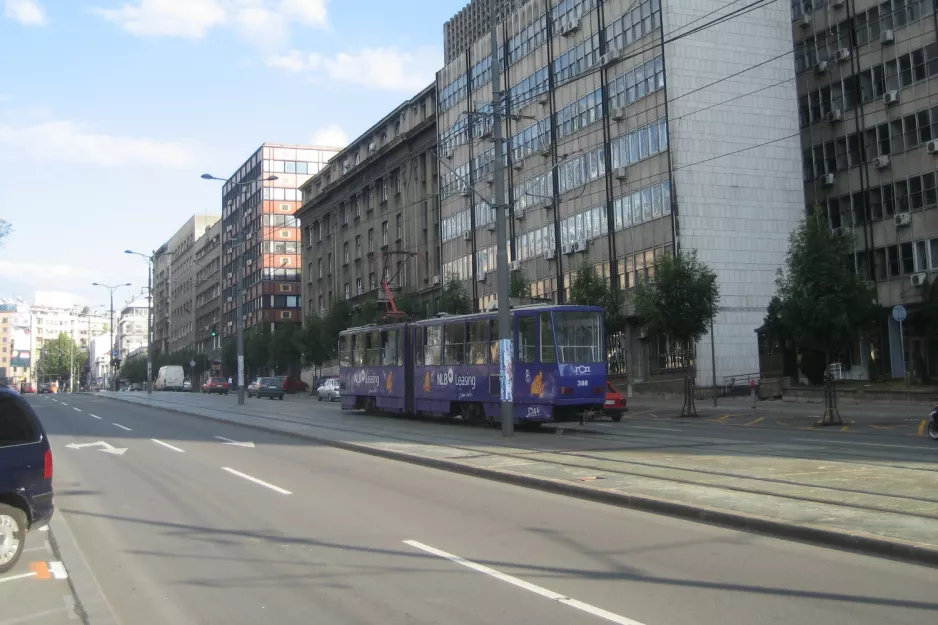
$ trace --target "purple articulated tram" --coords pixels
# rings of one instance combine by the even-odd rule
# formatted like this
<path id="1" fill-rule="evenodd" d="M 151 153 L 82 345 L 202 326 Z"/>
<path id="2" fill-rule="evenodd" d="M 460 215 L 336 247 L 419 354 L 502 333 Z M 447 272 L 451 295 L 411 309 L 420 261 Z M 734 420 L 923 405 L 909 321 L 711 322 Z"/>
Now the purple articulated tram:
<path id="1" fill-rule="evenodd" d="M 340 374 L 343 410 L 360 409 L 439 416 L 459 416 L 471 420 L 497 422 L 500 417 L 500 375 L 497 312 L 454 316 L 445 315 L 422 321 L 353 328 L 339 334 Z M 511 311 L 514 353 L 511 373 L 515 422 L 537 424 L 549 421 L 578 420 L 584 412 L 601 411 L 605 399 L 606 379 L 603 308 L 588 306 L 553 305 L 518 306 Z"/>

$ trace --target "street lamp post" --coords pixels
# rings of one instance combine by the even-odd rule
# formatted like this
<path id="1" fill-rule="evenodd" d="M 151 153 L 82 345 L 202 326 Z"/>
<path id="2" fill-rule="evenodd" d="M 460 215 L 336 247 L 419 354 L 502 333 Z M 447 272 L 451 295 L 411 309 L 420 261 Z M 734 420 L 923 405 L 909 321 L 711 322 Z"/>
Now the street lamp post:
<path id="1" fill-rule="evenodd" d="M 116 285 L 107 285 L 95 282 L 91 286 L 99 286 L 108 290 L 110 298 L 110 357 L 108 370 L 111 378 L 109 385 L 113 391 L 117 390 L 117 383 L 112 371 L 114 360 L 114 292 L 119 288 L 126 286 L 131 286 L 130 282 Z"/>
<path id="2" fill-rule="evenodd" d="M 245 402 L 244 381 L 244 343 L 243 298 L 242 276 L 243 270 L 243 248 L 235 251 L 237 260 L 235 283 L 235 294 L 236 338 L 238 394 L 238 404 L 242 406 Z M 201 179 L 228 182 L 228 180 L 206 173 L 201 175 Z M 239 182 L 229 181 L 242 189 L 256 181 L 244 182 Z M 244 245 L 244 236 L 240 233 L 234 238 L 239 245 Z M 273 181 L 278 179 L 276 175 L 271 175 L 260 180 L 263 181 Z"/>
<path id="3" fill-rule="evenodd" d="M 147 358 L 147 365 L 146 380 L 147 394 L 152 396 L 152 347 L 153 325 L 152 296 L 152 280 L 155 252 L 152 256 L 130 250 L 125 250 L 125 254 L 137 255 L 143 257 L 148 263 L 148 315 Z"/>

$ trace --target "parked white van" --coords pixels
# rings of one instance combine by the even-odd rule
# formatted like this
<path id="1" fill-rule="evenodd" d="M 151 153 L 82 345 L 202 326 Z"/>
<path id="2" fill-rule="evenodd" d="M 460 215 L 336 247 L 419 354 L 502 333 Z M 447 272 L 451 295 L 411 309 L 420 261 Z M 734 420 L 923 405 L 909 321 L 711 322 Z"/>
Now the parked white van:
<path id="1" fill-rule="evenodd" d="M 168 365 L 160 368 L 156 381 L 154 383 L 154 390 L 161 391 L 183 391 L 185 377 L 183 367 L 179 365 Z"/>

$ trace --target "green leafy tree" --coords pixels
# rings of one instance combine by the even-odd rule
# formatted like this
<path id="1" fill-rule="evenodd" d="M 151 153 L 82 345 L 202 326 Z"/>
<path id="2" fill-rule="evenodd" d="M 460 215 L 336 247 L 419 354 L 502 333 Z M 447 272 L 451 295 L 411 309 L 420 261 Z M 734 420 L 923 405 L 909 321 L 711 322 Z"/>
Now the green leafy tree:
<path id="1" fill-rule="evenodd" d="M 471 300 L 461 280 L 456 275 L 452 274 L 447 277 L 447 279 L 441 294 L 440 311 L 452 314 L 469 314 L 472 310 L 472 305 Z"/>
<path id="2" fill-rule="evenodd" d="M 245 359 L 245 369 L 253 375 L 259 374 L 267 367 L 273 364 L 271 356 L 271 346 L 272 338 L 270 329 L 267 324 L 262 324 L 254 328 L 246 336 L 244 349 Z"/>
<path id="3" fill-rule="evenodd" d="M 119 373 L 119 378 L 128 380 L 131 382 L 145 382 L 147 367 L 146 358 L 138 358 L 126 359 L 122 364 Z"/>
<path id="4" fill-rule="evenodd" d="M 234 377 L 237 375 L 237 348 L 235 338 L 233 336 L 223 343 L 222 350 L 222 370 L 224 375 Z"/>
<path id="5" fill-rule="evenodd" d="M 509 293 L 512 298 L 531 298 L 530 286 L 523 271 L 522 270 L 510 271 Z"/>
<path id="6" fill-rule="evenodd" d="M 68 380 L 70 375 L 74 375 L 76 382 L 82 380 L 88 364 L 88 352 L 84 350 L 65 333 L 60 333 L 58 337 L 44 343 L 37 365 L 37 369 L 41 379 L 63 381 Z"/>
<path id="7" fill-rule="evenodd" d="M 324 332 L 326 344 L 328 348 L 328 355 L 327 359 L 335 358 L 337 354 L 337 346 L 338 336 L 340 332 L 353 326 L 353 314 L 350 304 L 345 300 L 339 300 L 330 309 L 324 319 Z"/>
<path id="8" fill-rule="evenodd" d="M 593 267 L 584 264 L 578 269 L 570 289 L 569 303 L 584 305 L 602 306 L 605 310 L 605 326 L 608 334 L 615 334 L 625 329 L 626 315 L 622 294 L 612 289 L 609 281 L 599 276 Z"/>
<path id="9" fill-rule="evenodd" d="M 282 373 L 294 374 L 299 366 L 302 353 L 300 327 L 292 322 L 286 322 L 278 324 L 272 335 L 270 345 L 270 363 Z"/>
<path id="10" fill-rule="evenodd" d="M 804 372 L 812 383 L 820 383 L 829 363 L 847 354 L 861 338 L 869 335 L 875 328 L 878 308 L 875 299 L 875 289 L 856 273 L 849 260 L 853 256 L 854 244 L 851 236 L 841 236 L 833 233 L 823 212 L 816 206 L 814 212 L 792 233 L 786 260 L 786 271 L 780 271 L 776 281 L 778 289 L 777 300 L 771 313 L 777 320 L 778 327 L 795 342 L 802 354 L 802 362 L 815 362 L 820 364 Z"/>
<path id="11" fill-rule="evenodd" d="M 320 368 L 329 359 L 331 354 L 330 339 L 326 332 L 327 328 L 325 319 L 311 313 L 305 320 L 299 338 L 302 351 L 306 362 Z"/>
<path id="12" fill-rule="evenodd" d="M 405 313 L 405 316 L 411 319 L 418 320 L 426 317 L 426 313 L 425 304 L 421 298 L 412 290 L 404 290 L 395 296 L 395 303 L 399 311 Z"/>
<path id="13" fill-rule="evenodd" d="M 720 297 L 716 274 L 698 259 L 695 252 L 676 255 L 665 255 L 656 259 L 654 278 L 649 282 L 636 285 L 634 298 L 635 310 L 643 326 L 650 334 L 669 339 L 676 344 L 684 358 L 685 374 L 683 415 L 696 415 L 693 392 L 695 373 L 690 367 L 694 346 L 707 332 L 718 306 Z"/>

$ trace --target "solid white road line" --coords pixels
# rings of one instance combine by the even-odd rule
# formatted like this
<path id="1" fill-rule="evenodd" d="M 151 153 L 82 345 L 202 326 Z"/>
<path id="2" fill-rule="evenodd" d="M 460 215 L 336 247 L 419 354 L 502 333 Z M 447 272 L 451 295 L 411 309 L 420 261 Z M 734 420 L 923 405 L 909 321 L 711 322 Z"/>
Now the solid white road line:
<path id="1" fill-rule="evenodd" d="M 115 423 L 112 424 L 126 431 L 132 431 L 131 428 L 124 426 L 115 422 Z"/>
<path id="2" fill-rule="evenodd" d="M 926 451 L 932 451 L 927 446 L 914 446 L 902 445 L 886 444 L 870 443 L 847 441 L 823 440 L 817 439 L 795 438 L 793 440 L 809 442 L 817 444 L 835 444 L 848 445 L 869 446 L 895 448 L 914 449 Z"/>
<path id="3" fill-rule="evenodd" d="M 292 492 L 250 476 L 228 467 L 221 467 L 226 471 L 233 474 L 268 488 L 285 495 L 289 495 L 293 494 Z"/>
<path id="4" fill-rule="evenodd" d="M 101 419 L 101 417 L 91 413 L 89 413 L 89 417 L 90 416 L 96 419 Z"/>
<path id="5" fill-rule="evenodd" d="M 151 439 L 153 442 L 180 453 L 184 453 L 184 450 L 180 448 L 174 446 L 157 439 Z"/>
<path id="6" fill-rule="evenodd" d="M 80 412 L 82 412 L 82 410 L 76 407 L 73 407 L 73 410 Z"/>
<path id="7" fill-rule="evenodd" d="M 658 427 L 642 426 L 638 426 L 628 425 L 624 427 L 627 429 L 638 429 L 653 430 L 657 430 L 675 432 L 681 432 L 684 431 L 680 429 L 662 428 Z"/>
<path id="8" fill-rule="evenodd" d="M 404 543 L 421 550 L 490 576 L 542 596 L 614 623 L 621 625 L 643 625 L 639 622 L 546 589 L 480 564 L 473 562 L 413 540 L 405 540 Z"/>
<path id="9" fill-rule="evenodd" d="M 27 573 L 4 578 L 0 578 L 0 583 L 21 579 L 32 577 L 37 574 L 34 572 Z"/>

